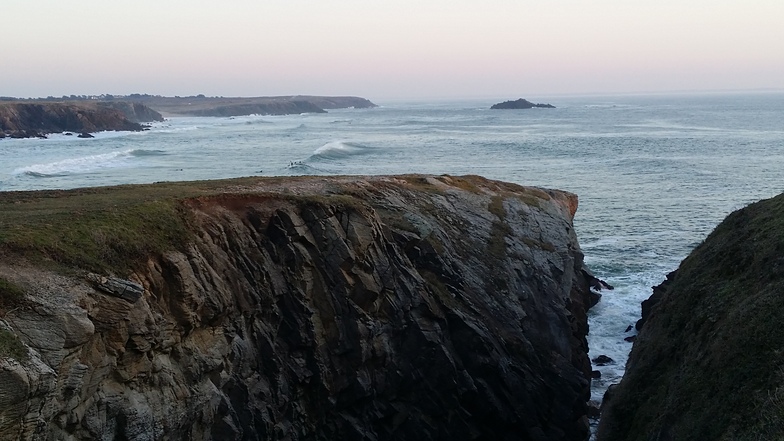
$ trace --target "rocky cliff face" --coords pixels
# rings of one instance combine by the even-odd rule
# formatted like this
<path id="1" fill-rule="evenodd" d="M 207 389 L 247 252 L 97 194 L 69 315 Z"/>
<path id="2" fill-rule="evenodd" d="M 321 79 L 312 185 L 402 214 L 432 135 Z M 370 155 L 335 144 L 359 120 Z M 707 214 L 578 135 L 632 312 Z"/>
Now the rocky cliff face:
<path id="1" fill-rule="evenodd" d="M 0 130 L 12 137 L 28 137 L 43 136 L 50 133 L 71 132 L 93 132 L 110 130 L 137 131 L 144 129 L 140 124 L 130 121 L 121 110 L 91 103 L 80 103 L 76 104 L 59 102 L 31 103 L 11 102 L 13 103 L 0 103 Z"/>
<path id="2" fill-rule="evenodd" d="M 659 286 L 654 288 L 654 294 L 644 305 L 640 333 L 634 343 L 623 379 L 606 397 L 599 429 L 599 440 L 784 440 L 784 329 L 782 325 L 784 304 L 784 194 L 775 198 L 750 205 L 728 216 L 700 246 Z"/>
<path id="3" fill-rule="evenodd" d="M 121 111 L 130 122 L 137 123 L 144 123 L 158 121 L 164 121 L 164 119 L 160 113 L 141 103 L 124 101 L 108 101 L 98 103 L 99 106 L 115 109 Z"/>
<path id="4" fill-rule="evenodd" d="M 390 440 L 587 440 L 587 411 L 590 371 L 586 340 L 590 282 L 571 222 L 578 203 L 575 195 L 467 177 L 406 177 L 249 179 L 211 183 L 171 184 L 48 193 L 15 194 L 0 199 L 0 295 L 15 299 L 0 306 L 0 439 L 127 440 L 179 439 L 212 440 Z M 141 210 L 174 203 L 190 238 L 161 252 L 146 252 L 146 244 L 123 242 L 120 233 L 106 235 L 96 213 L 126 218 L 123 232 L 153 215 Z M 67 263 L 87 258 L 84 250 L 114 263 L 113 255 L 142 256 L 126 266 L 114 262 L 115 274 L 90 274 L 82 268 L 55 266 L 40 257 Z M 55 207 L 80 207 L 58 227 L 64 245 L 49 248 L 30 238 L 59 220 Z M 73 232 L 80 219 L 93 222 L 81 238 Z M 160 236 L 170 222 L 162 221 L 144 237 Z M 67 251 L 78 240 L 79 250 Z"/>

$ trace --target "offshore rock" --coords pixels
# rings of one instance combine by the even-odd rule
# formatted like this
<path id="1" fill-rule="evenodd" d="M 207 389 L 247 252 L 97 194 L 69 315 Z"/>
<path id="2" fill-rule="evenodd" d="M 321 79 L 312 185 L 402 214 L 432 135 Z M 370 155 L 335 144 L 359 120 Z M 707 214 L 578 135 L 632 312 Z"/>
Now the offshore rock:
<path id="1" fill-rule="evenodd" d="M 542 108 L 555 108 L 555 105 L 538 103 L 536 104 L 522 98 L 516 100 L 512 101 L 507 101 L 500 103 L 495 104 L 491 106 L 491 109 L 519 109 Z"/>
<path id="2" fill-rule="evenodd" d="M 784 440 L 784 369 L 784 273 L 784 194 L 756 203 L 730 214 L 654 291 L 650 299 L 643 303 L 643 318 L 622 381 L 605 395 L 598 435 L 598 440 Z"/>
<path id="3" fill-rule="evenodd" d="M 147 254 L 119 277 L 81 276 L 79 267 L 54 272 L 51 264 L 35 264 L 18 256 L 21 248 L 0 242 L 0 278 L 25 290 L 23 306 L 3 312 L 9 329 L 29 348 L 29 360 L 0 357 L 0 439 L 136 440 L 171 439 L 218 440 L 442 440 L 587 440 L 591 368 L 586 341 L 590 286 L 572 223 L 578 200 L 573 194 L 490 181 L 479 177 L 401 176 L 263 179 L 251 178 L 216 182 L 163 184 L 0 196 L 0 211 L 40 210 L 58 196 L 56 207 L 96 207 L 104 194 L 115 211 L 119 200 L 133 212 L 154 196 L 179 191 L 177 212 L 187 223 L 191 238 L 165 251 Z M 134 302 L 95 290 L 105 285 L 113 292 L 130 287 L 140 296 Z M 145 249 L 142 243 L 109 242 L 106 249 Z M 114 238 L 94 233 L 96 247 Z M 52 228 L 56 213 L 49 211 L 43 227 Z M 138 193 L 139 207 L 128 202 Z"/>

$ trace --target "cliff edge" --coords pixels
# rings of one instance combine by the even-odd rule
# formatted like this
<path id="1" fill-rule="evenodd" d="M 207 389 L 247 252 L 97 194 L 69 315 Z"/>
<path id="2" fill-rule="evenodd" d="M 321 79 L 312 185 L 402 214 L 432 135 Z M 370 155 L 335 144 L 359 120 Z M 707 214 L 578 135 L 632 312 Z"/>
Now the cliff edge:
<path id="1" fill-rule="evenodd" d="M 513 185 L 470 176 L 254 178 L 57 191 L 0 193 L 0 439 L 32 439 L 369 440 L 587 440 L 590 367 L 586 339 L 591 276 L 583 268 L 583 259 L 572 224 L 578 198 L 570 193 Z"/>
<path id="2" fill-rule="evenodd" d="M 654 289 L 654 294 L 644 305 L 640 332 L 634 343 L 623 380 L 606 395 L 598 434 L 601 441 L 625 440 L 784 440 L 784 347 L 784 273 L 784 194 L 771 199 L 752 204 L 731 214 L 689 255 L 666 281 Z"/>

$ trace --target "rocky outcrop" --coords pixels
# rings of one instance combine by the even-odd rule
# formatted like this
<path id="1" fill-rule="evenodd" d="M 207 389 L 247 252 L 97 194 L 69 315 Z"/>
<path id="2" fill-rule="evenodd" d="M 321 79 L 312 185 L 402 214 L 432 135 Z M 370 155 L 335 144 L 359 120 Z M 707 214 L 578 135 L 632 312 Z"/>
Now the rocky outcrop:
<path id="1" fill-rule="evenodd" d="M 49 133 L 72 132 L 122 131 L 139 131 L 143 129 L 141 125 L 131 121 L 119 110 L 96 105 L 94 103 L 78 104 L 57 102 L 33 103 L 10 102 L 0 104 L 0 130 L 6 133 L 11 137 L 29 137 L 44 136 Z"/>
<path id="2" fill-rule="evenodd" d="M 598 435 L 599 440 L 784 440 L 784 342 L 784 295 L 784 194 L 774 198 L 756 203 L 731 214 L 692 252 L 643 305 L 643 319 L 639 335 L 634 343 L 623 380 L 606 395 Z"/>
<path id="3" fill-rule="evenodd" d="M 248 178 L 239 180 L 0 195 L 0 281 L 24 295 L 24 301 L 0 311 L 0 324 L 24 344 L 29 358 L 0 357 L 0 439 L 32 439 L 365 440 L 586 440 L 590 373 L 586 339 L 590 285 L 572 224 L 578 198 L 572 194 L 495 182 L 476 177 L 399 176 L 364 178 Z M 97 266 L 112 264 L 101 276 L 71 265 L 56 272 L 51 262 L 92 262 Z M 151 253 L 153 240 L 167 241 L 178 224 L 187 226 L 188 238 Z M 48 247 L 28 240 L 31 232 L 56 231 L 58 246 Z M 157 213 L 173 213 L 136 237 L 131 230 Z M 103 219 L 124 219 L 118 234 L 107 234 Z M 76 234 L 80 218 L 91 222 L 83 235 Z M 114 256 L 137 256 L 126 265 L 116 262 Z"/>
<path id="4" fill-rule="evenodd" d="M 555 108 L 555 106 L 548 104 L 536 104 L 522 98 L 512 101 L 507 101 L 500 103 L 495 104 L 491 106 L 491 109 L 519 109 L 542 108 Z"/>
<path id="5" fill-rule="evenodd" d="M 129 121 L 136 123 L 144 123 L 165 121 L 164 120 L 163 116 L 158 112 L 143 104 L 138 102 L 118 101 L 107 101 L 96 103 L 100 106 L 118 110 L 122 112 Z"/>

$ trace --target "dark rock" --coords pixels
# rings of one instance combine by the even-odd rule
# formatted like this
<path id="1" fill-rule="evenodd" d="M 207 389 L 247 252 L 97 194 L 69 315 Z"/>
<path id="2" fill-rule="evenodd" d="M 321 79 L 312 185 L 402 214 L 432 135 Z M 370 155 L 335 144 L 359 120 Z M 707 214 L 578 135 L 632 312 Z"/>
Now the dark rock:
<path id="1" fill-rule="evenodd" d="M 635 327 L 639 332 L 661 299 L 667 291 L 676 278 L 677 274 L 677 270 L 671 272 L 666 276 L 666 280 L 659 285 L 652 287 L 653 292 L 652 295 L 641 303 L 641 318 L 636 323 Z"/>
<path id="2" fill-rule="evenodd" d="M 169 223 L 157 230 L 148 224 L 128 223 L 129 234 L 111 238 L 98 234 L 87 237 L 141 255 L 128 264 L 143 287 L 125 279 L 91 276 L 92 284 L 111 295 L 97 295 L 79 277 L 59 274 L 45 265 L 36 268 L 34 302 L 57 298 L 61 308 L 38 308 L 28 329 L 44 321 L 53 329 L 55 361 L 29 364 L 0 369 L 3 390 L 19 390 L 13 401 L 0 400 L 4 426 L 14 428 L 12 439 L 124 439 L 455 440 L 587 440 L 591 371 L 586 338 L 590 282 L 583 276 L 583 257 L 572 225 L 577 203 L 576 195 L 468 177 L 428 176 L 283 179 L 246 178 L 220 184 L 198 183 L 204 190 L 178 200 L 170 222 L 188 230 L 187 241 L 145 254 L 144 234 L 169 233 Z M 55 220 L 62 219 L 77 205 L 82 212 L 72 220 L 93 222 L 88 201 L 106 201 L 119 219 L 127 209 L 137 216 L 156 188 L 124 186 L 61 193 Z M 0 252 L 0 274 L 19 274 L 7 269 L 21 261 L 11 247 Z M 174 194 L 174 184 L 159 184 L 161 194 Z M 20 318 L 11 314 L 2 321 L 17 327 Z M 40 210 L 36 201 L 24 203 L 26 210 Z M 124 266 L 110 269 L 121 275 L 131 271 Z M 78 323 L 82 338 L 69 337 Z"/>
<path id="3" fill-rule="evenodd" d="M 628 325 L 624 332 L 628 333 L 629 332 L 633 329 L 634 329 L 634 326 L 632 325 Z"/>
<path id="4" fill-rule="evenodd" d="M 536 104 L 521 98 L 513 101 L 507 101 L 500 103 L 495 104 L 491 106 L 491 109 L 519 109 L 542 108 L 555 108 L 555 106 L 548 104 Z"/>
<path id="5" fill-rule="evenodd" d="M 67 136 L 73 136 L 73 133 L 69 132 L 65 132 L 64 135 Z"/>
<path id="6" fill-rule="evenodd" d="M 160 113 L 141 103 L 124 101 L 108 101 L 96 103 L 99 106 L 118 110 L 123 113 L 128 120 L 135 123 L 140 123 L 158 121 L 164 121 L 163 117 Z"/>
<path id="7" fill-rule="evenodd" d="M 588 411 L 587 416 L 592 419 L 597 419 L 600 417 L 601 413 L 601 406 L 600 402 L 593 400 L 591 400 L 588 405 Z"/>
<path id="8" fill-rule="evenodd" d="M 597 436 L 602 441 L 681 440 L 784 440 L 784 370 L 784 233 L 784 193 L 773 198 L 754 203 L 727 216 L 700 245 L 695 248 L 653 293 L 643 307 L 645 319 L 630 353 L 625 374 L 611 397 L 606 398 Z"/>
<path id="9" fill-rule="evenodd" d="M 598 366 L 604 366 L 610 364 L 614 364 L 615 362 L 611 357 L 604 355 L 600 355 L 591 360 L 593 363 Z"/>
<path id="10" fill-rule="evenodd" d="M 51 133 L 74 132 L 84 133 L 111 130 L 119 130 L 138 131 L 142 129 L 141 125 L 131 122 L 118 110 L 100 106 L 94 103 L 37 102 L 33 103 L 23 102 L 0 103 L 0 130 L 11 132 L 13 137 L 29 138 Z"/>
<path id="11" fill-rule="evenodd" d="M 93 274 L 89 274 L 87 279 L 95 284 L 96 288 L 103 292 L 122 299 L 132 303 L 137 302 L 141 297 L 144 291 L 144 287 L 137 283 L 114 277 L 103 277 Z"/>
<path id="12" fill-rule="evenodd" d="M 601 377 L 601 372 L 598 370 L 593 370 L 591 373 L 591 378 L 596 379 L 600 379 Z"/>
<path id="13" fill-rule="evenodd" d="M 633 335 L 624 338 L 624 341 L 629 342 L 634 342 L 636 340 L 637 336 L 638 335 Z"/>
<path id="14" fill-rule="evenodd" d="M 92 134 L 85 132 L 78 134 L 78 138 L 94 138 L 94 136 Z"/>

